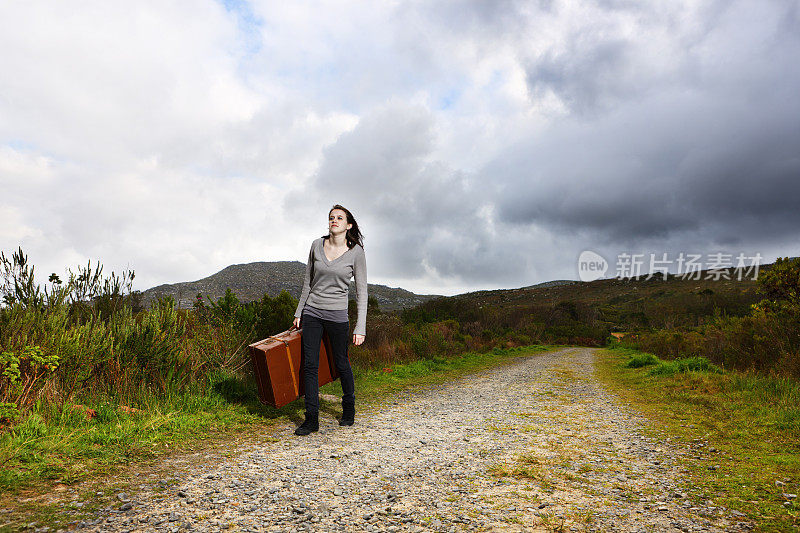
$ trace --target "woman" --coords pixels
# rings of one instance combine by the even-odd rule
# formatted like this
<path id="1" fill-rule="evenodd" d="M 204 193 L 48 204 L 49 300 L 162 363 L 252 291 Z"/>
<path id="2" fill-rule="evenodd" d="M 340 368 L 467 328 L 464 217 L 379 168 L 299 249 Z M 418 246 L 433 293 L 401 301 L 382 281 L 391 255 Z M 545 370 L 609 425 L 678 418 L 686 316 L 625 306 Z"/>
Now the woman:
<path id="1" fill-rule="evenodd" d="M 340 377 L 343 393 L 342 403 L 343 413 L 339 426 L 350 426 L 354 424 L 355 409 L 354 380 L 348 357 L 348 299 L 350 278 L 355 277 L 357 308 L 357 319 L 352 338 L 353 345 L 361 345 L 365 339 L 367 304 L 367 284 L 366 263 L 361 234 L 358 225 L 349 210 L 337 204 L 329 212 L 329 234 L 316 239 L 312 243 L 306 268 L 303 288 L 295 315 L 294 326 L 304 328 L 302 333 L 305 409 L 305 421 L 294 433 L 298 435 L 306 435 L 319 429 L 318 413 L 319 407 L 318 375 L 320 346 L 323 330 L 328 334 L 336 368 Z"/>

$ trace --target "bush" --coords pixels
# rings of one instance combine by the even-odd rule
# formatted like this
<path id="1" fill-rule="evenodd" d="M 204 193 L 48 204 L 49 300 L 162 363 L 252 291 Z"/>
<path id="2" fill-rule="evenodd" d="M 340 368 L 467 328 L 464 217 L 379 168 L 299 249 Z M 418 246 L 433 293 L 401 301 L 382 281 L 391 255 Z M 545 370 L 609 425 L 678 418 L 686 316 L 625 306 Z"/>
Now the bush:
<path id="1" fill-rule="evenodd" d="M 800 318 L 780 313 L 772 313 L 756 310 L 750 316 L 738 317 L 718 316 L 705 325 L 685 331 L 671 330 L 662 330 L 640 333 L 634 345 L 639 349 L 666 359 L 675 359 L 683 357 L 703 357 L 723 367 L 745 371 L 751 370 L 763 373 L 773 373 L 800 378 L 800 361 L 796 361 L 800 348 Z"/>
<path id="2" fill-rule="evenodd" d="M 459 337 L 460 324 L 454 320 L 446 320 L 441 322 L 425 323 L 418 327 L 413 325 L 408 326 L 409 338 L 409 343 L 413 352 L 421 359 L 432 359 L 436 357 L 445 357 L 455 355 L 465 350 L 464 336 Z"/>
<path id="3" fill-rule="evenodd" d="M 692 358 L 684 358 L 671 361 L 663 361 L 649 371 L 649 375 L 672 375 L 677 373 L 696 372 L 701 372 L 722 373 L 721 369 L 712 363 L 707 359 L 703 357 L 694 357 Z"/>
<path id="4" fill-rule="evenodd" d="M 758 292 L 767 298 L 752 307 L 760 310 L 773 313 L 784 313 L 796 316 L 800 313 L 800 258 L 779 258 L 770 268 L 760 275 Z"/>
<path id="5" fill-rule="evenodd" d="M 27 346 L 18 352 L 8 351 L 0 353 L 0 398 L 2 405 L 6 405 L 4 418 L 14 418 L 18 411 L 12 410 L 10 404 L 23 409 L 35 400 L 34 395 L 51 374 L 58 366 L 58 356 L 51 353 L 45 354 L 39 346 Z"/>
<path id="6" fill-rule="evenodd" d="M 660 361 L 655 355 L 648 353 L 644 353 L 642 354 L 633 356 L 625 365 L 625 367 L 630 368 L 640 368 L 646 366 L 658 364 Z"/>

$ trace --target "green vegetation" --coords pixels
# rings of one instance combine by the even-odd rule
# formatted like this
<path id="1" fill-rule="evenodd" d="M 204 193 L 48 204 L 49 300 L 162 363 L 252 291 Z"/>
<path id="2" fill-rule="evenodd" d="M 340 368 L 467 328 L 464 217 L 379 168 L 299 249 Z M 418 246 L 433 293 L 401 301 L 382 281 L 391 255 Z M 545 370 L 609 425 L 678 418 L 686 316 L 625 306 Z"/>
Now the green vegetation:
<path id="1" fill-rule="evenodd" d="M 686 447 L 688 452 L 680 459 L 687 471 L 686 480 L 695 501 L 711 500 L 725 507 L 742 512 L 757 522 L 759 531 L 793 531 L 800 523 L 800 508 L 797 503 L 785 505 L 790 500 L 782 494 L 797 494 L 800 487 L 800 383 L 790 378 L 732 371 L 723 372 L 702 359 L 686 359 L 675 361 L 661 361 L 653 355 L 622 347 L 604 350 L 598 360 L 598 376 L 625 400 L 646 413 L 652 422 L 651 431 L 662 438 L 671 438 L 676 445 Z"/>
<path id="2" fill-rule="evenodd" d="M 400 314 L 404 324 L 422 325 L 450 320 L 458 324 L 461 334 L 482 341 L 495 340 L 502 335 L 516 335 L 519 343 L 536 342 L 593 346 L 607 345 L 611 332 L 624 333 L 624 344 L 669 359 L 701 357 L 722 368 L 757 371 L 761 373 L 800 377 L 800 259 L 778 259 L 775 264 L 761 266 L 758 280 L 749 279 L 744 271 L 731 268 L 721 272 L 698 272 L 696 279 L 673 276 L 644 279 L 607 279 L 586 283 L 566 283 L 554 286 L 477 292 L 433 300 Z"/>
<path id="3" fill-rule="evenodd" d="M 691 358 L 682 358 L 671 361 L 661 361 L 653 368 L 649 372 L 650 375 L 670 375 L 678 373 L 695 372 L 709 372 L 718 373 L 722 371 L 717 366 L 712 364 L 706 359 L 702 357 L 693 357 Z"/>
<path id="4" fill-rule="evenodd" d="M 646 366 L 658 364 L 660 362 L 658 358 L 654 355 L 645 353 L 646 354 L 637 354 L 631 357 L 629 361 L 624 365 L 628 368 L 640 368 Z"/>
<path id="5" fill-rule="evenodd" d="M 50 277 L 51 286 L 41 290 L 34 280 L 32 270 L 21 250 L 11 260 L 0 254 L 0 267 L 5 274 L 0 290 L 6 304 L 0 311 L 0 398 L 3 408 L 0 424 L 15 425 L 37 404 L 57 409 L 59 419 L 77 403 L 89 405 L 113 403 L 143 410 L 154 397 L 164 398 L 208 388 L 209 379 L 217 372 L 237 372 L 249 363 L 245 349 L 248 342 L 278 322 L 274 315 L 285 314 L 294 301 L 287 293 L 242 307 L 230 293 L 209 307 L 200 304 L 196 312 L 178 311 L 170 298 L 160 300 L 149 309 L 136 312 L 136 295 L 130 291 L 133 272 L 103 277 L 102 266 L 81 268 L 64 284 L 54 275 Z"/>
<path id="6" fill-rule="evenodd" d="M 682 373 L 694 371 L 705 372 L 714 372 L 718 373 L 722 370 L 710 363 L 707 359 L 701 357 L 683 358 L 670 361 L 663 361 L 658 359 L 655 355 L 647 353 L 636 353 L 625 364 L 625 368 L 640 368 L 648 366 L 655 366 L 648 371 L 648 375 L 669 375 L 677 373 Z"/>
<path id="7" fill-rule="evenodd" d="M 627 345 L 668 358 L 702 357 L 728 369 L 748 370 L 800 378 L 800 271 L 800 259 L 779 258 L 776 263 L 762 273 L 758 280 L 757 293 L 766 297 L 752 305 L 747 315 L 733 316 L 718 308 L 703 324 L 689 327 L 641 330 L 631 335 Z"/>
<path id="8" fill-rule="evenodd" d="M 460 330 L 464 335 L 486 341 L 505 338 L 524 345 L 534 342 L 545 342 L 555 344 L 576 344 L 590 346 L 602 346 L 609 335 L 609 326 L 598 320 L 598 312 L 594 307 L 582 302 L 569 300 L 541 305 L 515 305 L 501 301 L 498 305 L 487 304 L 478 296 L 462 296 L 438 298 L 402 312 L 401 317 L 404 324 L 413 325 L 422 330 L 426 324 L 447 322 L 460 326 Z"/>

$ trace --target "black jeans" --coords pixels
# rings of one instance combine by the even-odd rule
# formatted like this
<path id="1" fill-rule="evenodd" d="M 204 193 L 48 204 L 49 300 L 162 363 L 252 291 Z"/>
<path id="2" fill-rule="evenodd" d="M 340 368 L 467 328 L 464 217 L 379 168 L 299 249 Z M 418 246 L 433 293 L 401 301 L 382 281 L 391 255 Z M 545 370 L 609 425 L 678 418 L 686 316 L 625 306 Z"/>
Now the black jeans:
<path id="1" fill-rule="evenodd" d="M 334 322 L 303 314 L 301 322 L 302 336 L 305 410 L 307 415 L 317 415 L 319 410 L 319 384 L 318 377 L 320 345 L 324 329 L 329 338 L 335 365 L 340 377 L 343 394 L 342 402 L 343 406 L 354 406 L 355 402 L 354 387 L 354 380 L 348 357 L 349 335 L 349 322 Z"/>

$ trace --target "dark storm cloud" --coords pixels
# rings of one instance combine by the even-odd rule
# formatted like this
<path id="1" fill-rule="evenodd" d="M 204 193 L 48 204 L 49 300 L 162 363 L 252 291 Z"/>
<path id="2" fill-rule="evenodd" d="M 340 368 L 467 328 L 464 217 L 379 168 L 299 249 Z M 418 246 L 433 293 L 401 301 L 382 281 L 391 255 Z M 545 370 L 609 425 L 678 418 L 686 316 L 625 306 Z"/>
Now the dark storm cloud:
<path id="1" fill-rule="evenodd" d="M 792 236 L 800 225 L 800 134 L 798 107 L 787 102 L 758 112 L 721 108 L 699 101 L 692 104 L 673 100 L 649 101 L 601 124 L 574 123 L 545 139 L 523 144 L 486 169 L 486 175 L 504 174 L 510 181 L 496 197 L 501 220 L 516 224 L 537 223 L 560 231 L 592 230 L 609 242 L 628 243 L 643 238 L 695 232 L 713 240 L 710 223 L 726 227 L 742 239 L 759 239 L 764 225 L 773 225 L 771 237 Z M 661 107 L 659 112 L 647 114 L 650 107 Z"/>
<path id="2" fill-rule="evenodd" d="M 800 107 L 796 95 L 800 90 L 800 36 L 797 32 L 797 2 L 763 3 L 763 20 L 747 20 L 748 9 L 714 11 L 713 22 L 697 24 L 706 32 L 691 49 L 682 50 L 667 84 L 661 75 L 631 79 L 641 55 L 635 44 L 610 36 L 600 39 L 577 39 L 561 54 L 545 54 L 526 69 L 533 97 L 546 87 L 554 92 L 572 111 L 564 120 L 509 149 L 484 169 L 483 176 L 502 176 L 507 183 L 495 194 L 500 221 L 522 225 L 533 223 L 562 233 L 590 232 L 604 242 L 630 246 L 645 239 L 687 236 L 698 242 L 750 243 L 793 238 L 800 223 Z"/>

